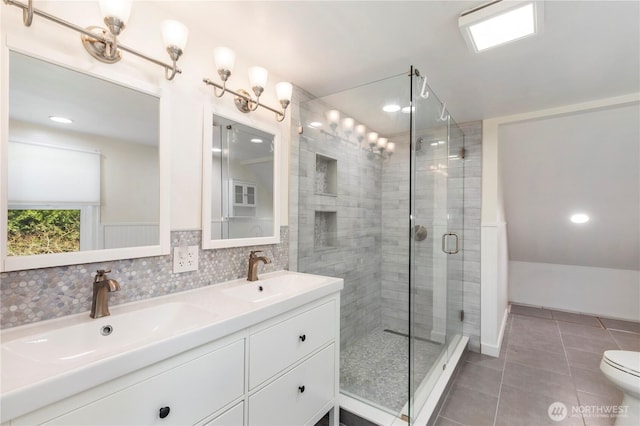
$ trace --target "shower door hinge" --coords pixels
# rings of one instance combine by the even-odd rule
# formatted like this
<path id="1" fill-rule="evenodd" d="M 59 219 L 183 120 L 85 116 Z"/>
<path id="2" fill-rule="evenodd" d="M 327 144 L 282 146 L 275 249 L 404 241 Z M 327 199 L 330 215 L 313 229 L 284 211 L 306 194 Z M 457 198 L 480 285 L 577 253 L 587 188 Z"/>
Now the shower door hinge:
<path id="1" fill-rule="evenodd" d="M 460 150 L 459 155 L 460 158 L 463 159 L 466 157 L 466 150 L 463 146 Z"/>
<path id="2" fill-rule="evenodd" d="M 464 310 L 461 310 L 460 313 L 460 321 L 463 322 L 464 320 Z"/>
<path id="3" fill-rule="evenodd" d="M 401 414 L 400 417 L 401 420 L 408 423 L 410 419 L 406 414 Z"/>

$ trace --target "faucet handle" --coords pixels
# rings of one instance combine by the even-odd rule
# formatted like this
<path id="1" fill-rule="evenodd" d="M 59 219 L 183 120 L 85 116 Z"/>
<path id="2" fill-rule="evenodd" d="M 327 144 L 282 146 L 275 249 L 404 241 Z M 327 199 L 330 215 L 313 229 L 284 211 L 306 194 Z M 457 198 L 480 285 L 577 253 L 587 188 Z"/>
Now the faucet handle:
<path id="1" fill-rule="evenodd" d="M 106 274 L 110 273 L 112 271 L 109 269 L 98 269 L 95 278 L 95 282 L 101 281 L 105 279 L 106 279 Z"/>
<path id="2" fill-rule="evenodd" d="M 261 250 L 254 250 L 256 251 L 251 251 L 250 254 L 250 258 L 252 258 L 256 257 L 256 254 L 259 253 L 263 253 L 263 251 Z"/>

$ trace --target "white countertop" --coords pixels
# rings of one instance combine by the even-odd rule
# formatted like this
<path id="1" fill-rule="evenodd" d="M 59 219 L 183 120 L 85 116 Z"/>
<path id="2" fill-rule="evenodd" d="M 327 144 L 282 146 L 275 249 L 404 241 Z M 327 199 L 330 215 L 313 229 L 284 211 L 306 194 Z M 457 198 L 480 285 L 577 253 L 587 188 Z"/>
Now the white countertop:
<path id="1" fill-rule="evenodd" d="M 260 280 L 253 283 L 240 279 L 136 302 L 110 307 L 111 315 L 97 319 L 90 318 L 88 312 L 4 330 L 0 334 L 0 423 L 27 413 L 167 358 L 233 333 L 342 289 L 343 279 L 286 271 L 260 274 Z M 233 296 L 242 285 L 264 285 L 266 296 L 252 303 Z M 61 330 L 70 337 L 68 345 L 47 342 L 47 337 Z M 269 294 L 269 283 L 287 282 L 282 291 Z M 98 336 L 103 325 L 113 325 L 113 336 Z M 144 335 L 135 336 L 137 327 L 146 327 Z M 129 336 L 123 339 L 116 331 L 121 331 Z M 91 336 L 86 336 L 87 329 L 91 331 Z"/>

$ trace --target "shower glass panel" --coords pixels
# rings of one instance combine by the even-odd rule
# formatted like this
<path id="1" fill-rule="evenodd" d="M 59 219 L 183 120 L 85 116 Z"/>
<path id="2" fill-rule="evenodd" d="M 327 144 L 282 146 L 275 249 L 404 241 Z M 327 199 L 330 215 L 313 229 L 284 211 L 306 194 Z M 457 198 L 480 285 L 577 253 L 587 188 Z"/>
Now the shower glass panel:
<path id="1" fill-rule="evenodd" d="M 409 312 L 410 342 L 410 372 L 408 417 L 414 419 L 425 403 L 451 355 L 462 333 L 463 234 L 464 166 L 464 135 L 433 92 L 429 91 L 424 79 L 414 73 L 412 79 L 412 96 L 413 102 L 411 132 L 411 220 L 413 232 L 410 242 L 410 308 Z"/>
<path id="2" fill-rule="evenodd" d="M 461 333 L 460 313 L 462 301 L 462 172 L 463 162 L 452 157 L 465 144 L 463 135 L 435 96 L 426 85 L 413 71 L 301 103 L 299 149 L 298 231 L 298 271 L 340 277 L 345 283 L 341 298 L 341 337 L 340 386 L 343 397 L 362 403 L 387 416 L 411 420 L 423 404 L 448 357 L 447 349 Z M 458 254 L 446 254 L 443 250 L 454 251 L 457 242 L 452 234 L 457 234 Z"/>

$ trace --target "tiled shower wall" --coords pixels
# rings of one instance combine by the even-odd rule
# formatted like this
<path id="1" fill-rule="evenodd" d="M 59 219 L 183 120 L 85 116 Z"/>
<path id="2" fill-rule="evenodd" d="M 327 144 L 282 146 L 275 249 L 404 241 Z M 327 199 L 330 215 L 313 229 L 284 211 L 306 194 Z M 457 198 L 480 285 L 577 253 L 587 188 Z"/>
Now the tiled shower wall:
<path id="1" fill-rule="evenodd" d="M 482 153 L 482 121 L 476 121 L 458 124 L 465 135 L 465 146 L 466 154 L 464 164 L 464 218 L 463 241 L 464 259 L 463 276 L 464 280 L 463 307 L 465 314 L 463 325 L 463 334 L 470 337 L 469 345 L 471 350 L 480 352 L 480 245 L 481 223 Z"/>
<path id="2" fill-rule="evenodd" d="M 352 341 L 362 336 L 380 324 L 380 270 L 381 254 L 380 249 L 381 227 L 381 159 L 334 135 L 317 129 L 305 128 L 303 135 L 299 136 L 298 205 L 298 271 L 321 274 L 344 278 L 344 287 L 341 297 L 341 342 L 343 349 Z M 325 182 L 317 182 L 326 179 L 326 159 L 335 159 L 337 186 L 337 195 L 327 194 Z M 317 162 L 316 154 L 320 154 L 324 160 Z M 321 166 L 321 173 L 316 173 L 316 164 Z"/>
<path id="3" fill-rule="evenodd" d="M 343 346 L 379 325 L 405 333 L 408 325 L 408 256 L 409 240 L 406 217 L 409 204 L 408 141 L 395 137 L 397 153 L 378 164 L 362 161 L 373 157 L 365 151 L 356 149 L 324 134 L 316 134 L 305 128 L 305 135 L 300 138 L 299 179 L 300 183 L 299 214 L 299 271 L 339 276 L 345 279 L 342 303 Z M 417 210 L 428 223 L 430 238 L 416 245 L 416 292 L 413 297 L 418 336 L 433 338 L 434 311 L 440 304 L 434 304 L 432 283 L 436 274 L 447 271 L 449 282 L 446 296 L 457 307 L 449 311 L 449 322 L 459 330 L 459 310 L 464 308 L 465 316 L 461 331 L 470 337 L 470 349 L 480 350 L 480 216 L 481 186 L 481 121 L 459 125 L 465 134 L 465 162 L 451 163 L 450 178 L 434 184 L 432 166 L 437 166 L 437 156 L 429 157 L 427 145 L 417 158 L 418 182 L 425 194 L 417 194 Z M 443 255 L 439 248 L 441 231 L 446 229 L 446 223 L 433 222 L 433 204 L 438 198 L 428 193 L 436 184 L 447 185 L 449 194 L 444 200 L 446 208 L 456 210 L 455 229 L 461 236 L 461 257 Z M 314 168 L 316 164 L 315 151 L 338 159 L 339 170 L 338 193 L 337 199 L 315 194 Z M 316 210 L 337 211 L 339 248 L 315 247 Z M 369 206 L 364 210 L 340 210 L 339 199 L 345 202 L 344 206 Z M 353 167 L 359 163 L 353 158 L 359 158 L 365 166 L 362 170 Z M 437 227 L 441 228 L 437 240 L 433 238 Z M 369 209 L 379 209 L 379 218 Z M 367 242 L 359 246 L 358 240 Z"/>
<path id="4" fill-rule="evenodd" d="M 251 250 L 263 250 L 272 263 L 259 266 L 262 273 L 289 268 L 289 242 L 288 227 L 281 227 L 279 244 L 255 247 L 245 247 L 199 251 L 199 271 L 176 274 L 172 272 L 172 259 L 171 255 L 133 259 L 11 272 L 0 274 L 1 303 L 0 308 L 2 329 L 88 311 L 91 306 L 93 276 L 98 269 L 111 269 L 109 276 L 120 283 L 122 289 L 109 295 L 111 306 L 193 289 L 246 276 L 248 265 L 248 255 Z M 171 251 L 182 243 L 201 246 L 201 231 L 175 231 L 171 233 Z"/>

